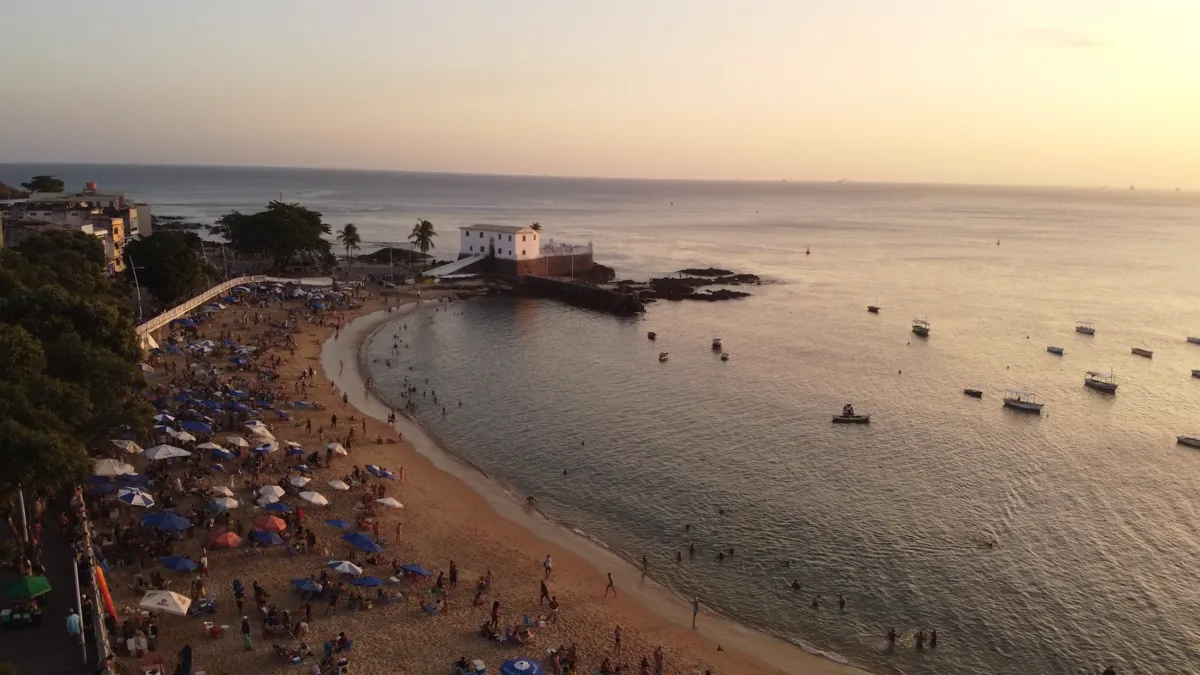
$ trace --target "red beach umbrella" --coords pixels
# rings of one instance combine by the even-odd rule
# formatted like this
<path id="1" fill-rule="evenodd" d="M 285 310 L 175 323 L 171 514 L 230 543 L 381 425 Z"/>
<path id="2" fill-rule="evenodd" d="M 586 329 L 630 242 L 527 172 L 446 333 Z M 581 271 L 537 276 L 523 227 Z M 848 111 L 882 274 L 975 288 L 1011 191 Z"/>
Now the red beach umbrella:
<path id="1" fill-rule="evenodd" d="M 282 520 L 274 516 L 263 515 L 258 517 L 253 520 L 253 524 L 255 528 L 267 531 L 282 532 L 287 528 L 287 524 Z"/>
<path id="2" fill-rule="evenodd" d="M 213 533 L 209 538 L 209 543 L 214 548 L 234 548 L 242 545 L 242 538 L 235 533 L 226 531 L 227 532 Z"/>

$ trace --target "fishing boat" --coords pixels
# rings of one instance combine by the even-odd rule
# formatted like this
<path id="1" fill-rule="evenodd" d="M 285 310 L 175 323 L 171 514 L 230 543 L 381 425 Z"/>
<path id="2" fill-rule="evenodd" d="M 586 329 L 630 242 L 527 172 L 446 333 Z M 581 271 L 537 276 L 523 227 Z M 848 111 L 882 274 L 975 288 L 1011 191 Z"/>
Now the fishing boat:
<path id="1" fill-rule="evenodd" d="M 1047 346 L 1046 350 L 1051 353 L 1058 355 L 1064 355 L 1064 348 L 1055 346 Z"/>
<path id="2" fill-rule="evenodd" d="M 1148 358 L 1153 358 L 1153 351 L 1148 349 L 1135 347 L 1130 349 L 1132 354 Z"/>
<path id="3" fill-rule="evenodd" d="M 647 335 L 648 339 L 654 341 L 657 337 L 657 333 L 653 331 L 651 331 L 647 333 Z"/>
<path id="4" fill-rule="evenodd" d="M 1191 371 L 1193 377 L 1200 378 L 1200 369 L 1194 369 Z"/>
<path id="5" fill-rule="evenodd" d="M 666 362 L 668 359 L 668 352 L 661 352 L 658 357 L 659 362 Z"/>
<path id="6" fill-rule="evenodd" d="M 1190 336 L 1186 338 L 1187 342 L 1194 344 L 1200 344 L 1200 337 L 1194 337 Z"/>
<path id="7" fill-rule="evenodd" d="M 968 396 L 978 398 L 982 398 L 983 394 L 983 390 L 973 389 L 964 389 L 963 393 Z"/>
<path id="8" fill-rule="evenodd" d="M 721 361 L 728 361 L 730 357 L 731 356 L 727 353 L 723 352 L 720 357 Z"/>
<path id="9" fill-rule="evenodd" d="M 870 420 L 870 415 L 861 415 L 855 414 L 852 404 L 847 404 L 843 408 L 842 415 L 833 416 L 832 420 L 834 423 L 867 424 Z"/>
<path id="10" fill-rule="evenodd" d="M 878 304 L 878 298 L 876 298 L 876 303 L 868 306 L 867 308 L 869 312 L 878 314 L 881 308 Z"/>
<path id="11" fill-rule="evenodd" d="M 1107 375 L 1096 371 L 1087 371 L 1084 382 L 1086 386 L 1104 392 L 1115 392 L 1118 386 L 1111 372 Z"/>
<path id="12" fill-rule="evenodd" d="M 928 337 L 931 326 L 927 319 L 913 319 L 912 332 L 922 337 Z"/>
<path id="13" fill-rule="evenodd" d="M 1184 436 L 1177 436 L 1177 443 L 1194 447 L 1200 447 L 1200 437 Z"/>
<path id="14" fill-rule="evenodd" d="M 714 337 L 711 344 L 712 351 L 720 351 L 722 348 L 722 340 L 718 337 Z"/>
<path id="15" fill-rule="evenodd" d="M 1032 392 L 1017 390 L 1006 390 L 1004 397 L 1003 405 L 1017 410 L 1040 413 L 1044 405 L 1036 400 L 1036 394 Z"/>
<path id="16" fill-rule="evenodd" d="M 1092 321 L 1082 319 L 1076 321 L 1075 330 L 1076 332 L 1088 335 L 1095 335 L 1095 330 Z"/>

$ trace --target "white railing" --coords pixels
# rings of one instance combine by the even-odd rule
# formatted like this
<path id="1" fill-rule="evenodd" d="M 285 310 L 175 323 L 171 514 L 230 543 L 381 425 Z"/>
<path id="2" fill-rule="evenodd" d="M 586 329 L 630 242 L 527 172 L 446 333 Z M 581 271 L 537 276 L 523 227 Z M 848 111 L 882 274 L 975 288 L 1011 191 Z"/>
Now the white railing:
<path id="1" fill-rule="evenodd" d="M 542 244 L 540 248 L 540 254 L 545 257 L 569 255 L 580 255 L 592 252 L 592 242 L 585 245 L 573 244 L 565 242 L 560 242 L 550 239 Z"/>
<path id="2" fill-rule="evenodd" d="M 199 295 L 193 297 L 184 302 L 165 311 L 137 327 L 136 332 L 139 337 L 147 335 L 168 325 L 171 321 L 185 316 L 197 307 L 237 286 L 253 283 L 267 282 L 298 283 L 302 285 L 317 286 L 326 286 L 331 285 L 332 281 L 329 277 L 319 278 L 301 278 L 297 279 L 259 275 L 253 275 L 234 278 L 211 288 Z"/>

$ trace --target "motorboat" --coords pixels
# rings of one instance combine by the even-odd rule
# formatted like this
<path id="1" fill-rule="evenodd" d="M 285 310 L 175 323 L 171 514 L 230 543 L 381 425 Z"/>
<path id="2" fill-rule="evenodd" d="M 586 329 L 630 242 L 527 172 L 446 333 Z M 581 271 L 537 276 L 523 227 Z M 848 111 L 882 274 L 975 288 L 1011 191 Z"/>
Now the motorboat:
<path id="1" fill-rule="evenodd" d="M 720 351 L 722 348 L 722 341 L 720 337 L 716 337 L 712 339 L 711 347 L 713 351 Z"/>
<path id="2" fill-rule="evenodd" d="M 983 394 L 983 390 L 973 389 L 964 389 L 963 392 L 965 395 L 976 398 L 982 398 Z"/>
<path id="3" fill-rule="evenodd" d="M 1004 397 L 1003 405 L 1017 410 L 1040 413 L 1044 405 L 1037 401 L 1035 393 L 1026 391 L 1016 390 L 1006 390 Z"/>
<path id="4" fill-rule="evenodd" d="M 1059 355 L 1064 355 L 1064 348 L 1055 346 L 1047 346 L 1047 351 L 1054 354 Z"/>
<path id="5" fill-rule="evenodd" d="M 878 314 L 881 308 L 879 306 L 873 305 L 868 305 L 867 309 L 870 313 L 874 313 Z"/>
<path id="6" fill-rule="evenodd" d="M 842 414 L 832 418 L 833 423 L 840 423 L 863 424 L 869 423 L 870 415 L 859 415 L 855 414 L 852 404 L 846 404 L 843 408 Z"/>
<path id="7" fill-rule="evenodd" d="M 666 362 L 668 359 L 668 352 L 661 352 L 658 357 L 659 362 Z"/>
<path id="8" fill-rule="evenodd" d="M 1177 436 L 1177 443 L 1193 447 L 1200 447 L 1200 437 L 1184 436 Z"/>
<path id="9" fill-rule="evenodd" d="M 727 353 L 723 352 L 719 358 L 723 361 L 728 361 L 730 357 L 731 356 Z"/>
<path id="10" fill-rule="evenodd" d="M 1104 392 L 1115 392 L 1118 386 L 1111 372 L 1107 374 L 1094 371 L 1087 371 L 1084 382 L 1086 386 Z"/>
<path id="11" fill-rule="evenodd" d="M 1153 351 L 1148 349 L 1135 347 L 1130 349 L 1132 354 L 1148 358 L 1153 358 Z"/>
<path id="12" fill-rule="evenodd" d="M 922 337 L 927 337 L 929 334 L 931 326 L 927 319 L 913 319 L 912 332 Z"/>
<path id="13" fill-rule="evenodd" d="M 647 333 L 647 336 L 650 341 L 656 340 L 657 336 L 657 332 L 651 331 Z"/>
<path id="14" fill-rule="evenodd" d="M 1081 319 L 1076 321 L 1075 330 L 1076 332 L 1088 335 L 1094 335 L 1095 331 L 1093 321 Z"/>
<path id="15" fill-rule="evenodd" d="M 1200 344 L 1200 337 L 1194 337 L 1190 336 L 1186 338 L 1187 342 L 1194 344 Z"/>

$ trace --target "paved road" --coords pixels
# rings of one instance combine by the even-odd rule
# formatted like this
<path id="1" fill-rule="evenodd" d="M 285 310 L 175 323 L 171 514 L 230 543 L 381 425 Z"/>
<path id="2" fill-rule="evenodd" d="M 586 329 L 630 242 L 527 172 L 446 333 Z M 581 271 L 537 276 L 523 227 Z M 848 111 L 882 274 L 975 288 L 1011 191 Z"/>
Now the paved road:
<path id="1" fill-rule="evenodd" d="M 66 616 L 68 608 L 75 605 L 73 561 L 69 551 L 68 541 L 59 535 L 56 523 L 61 507 L 66 503 L 61 501 L 60 505 L 49 510 L 43 535 L 44 541 L 42 560 L 53 591 L 42 599 L 47 600 L 43 625 L 13 630 L 0 631 L 0 662 L 13 664 L 17 667 L 19 675 L 81 675 L 95 673 L 94 668 L 84 662 L 80 647 L 70 643 L 66 633 Z M 0 585 L 16 577 L 11 570 L 0 571 Z M 12 535 L 6 526 L 0 529 L 0 541 L 12 539 Z M 89 654 L 94 655 L 95 651 L 89 635 Z M 0 604 L 4 607 L 12 606 L 5 598 Z"/>

